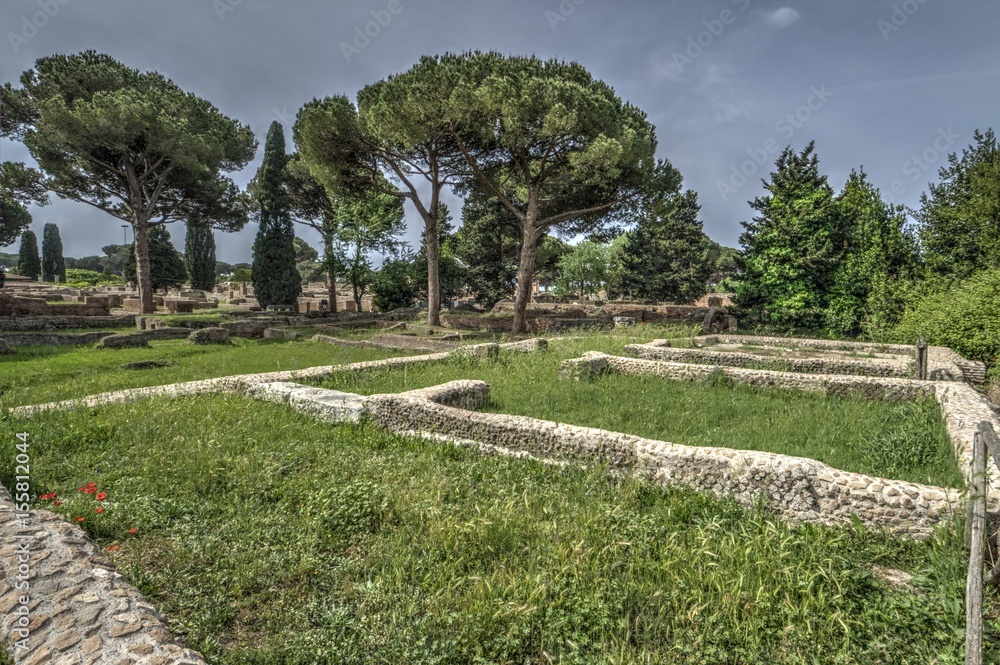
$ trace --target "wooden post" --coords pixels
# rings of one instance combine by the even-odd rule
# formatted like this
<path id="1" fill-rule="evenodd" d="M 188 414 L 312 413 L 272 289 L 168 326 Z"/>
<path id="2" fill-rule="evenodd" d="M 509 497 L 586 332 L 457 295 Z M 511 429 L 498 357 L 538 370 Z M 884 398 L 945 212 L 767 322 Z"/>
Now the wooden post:
<path id="1" fill-rule="evenodd" d="M 972 477 L 968 500 L 971 506 L 967 528 L 969 535 L 969 565 L 967 575 L 966 604 L 966 665 L 982 665 L 983 601 L 983 576 L 984 538 L 986 515 L 986 442 L 980 432 L 974 434 L 974 443 Z"/>
<path id="2" fill-rule="evenodd" d="M 982 438 L 988 457 L 992 457 L 995 465 L 1000 469 L 1000 438 L 989 421 L 981 421 L 977 429 Z"/>
<path id="3" fill-rule="evenodd" d="M 926 342 L 923 338 L 918 338 L 916 345 L 916 378 L 920 380 L 927 380 L 928 373 L 927 350 L 928 346 Z"/>

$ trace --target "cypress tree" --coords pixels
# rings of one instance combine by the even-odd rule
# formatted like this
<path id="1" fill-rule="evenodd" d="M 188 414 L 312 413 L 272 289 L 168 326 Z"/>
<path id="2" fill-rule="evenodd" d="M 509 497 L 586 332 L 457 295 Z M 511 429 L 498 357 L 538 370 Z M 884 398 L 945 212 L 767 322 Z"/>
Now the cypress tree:
<path id="1" fill-rule="evenodd" d="M 187 278 L 187 274 L 184 264 L 184 260 L 174 247 L 167 229 L 162 223 L 150 227 L 148 235 L 148 253 L 150 264 L 151 288 L 156 289 L 163 289 L 184 284 Z M 136 268 L 135 253 L 133 244 L 125 270 L 125 276 L 129 281 L 136 282 Z"/>
<path id="2" fill-rule="evenodd" d="M 700 210 L 696 194 L 692 189 L 655 204 L 640 220 L 636 228 L 628 233 L 620 249 L 619 264 L 613 271 L 609 291 L 649 300 L 687 303 L 705 294 L 711 269 L 704 253 L 704 237 L 702 223 L 698 218 Z"/>
<path id="3" fill-rule="evenodd" d="M 466 281 L 477 303 L 491 309 L 499 300 L 512 297 L 516 284 L 520 241 L 516 218 L 499 202 L 480 187 L 473 187 L 462 209 L 463 224 L 455 234 L 453 243 L 455 254 L 466 268 Z"/>
<path id="4" fill-rule="evenodd" d="M 192 289 L 210 290 L 215 286 L 216 246 L 211 227 L 188 224 L 185 242 L 185 263 Z"/>
<path id="5" fill-rule="evenodd" d="M 822 324 L 834 279 L 847 237 L 833 192 L 825 176 L 820 174 L 813 142 L 799 153 L 788 147 L 779 156 L 770 181 L 764 183 L 767 194 L 754 200 L 750 206 L 759 214 L 751 221 L 742 223 L 745 230 L 739 239 L 744 251 L 738 261 L 741 270 L 735 299 L 740 307 L 753 310 L 755 316 L 784 330 L 798 327 L 815 328 Z"/>
<path id="6" fill-rule="evenodd" d="M 38 280 L 41 270 L 41 258 L 40 260 L 37 241 L 37 237 L 31 230 L 26 230 L 22 233 L 17 266 L 17 273 L 32 280 Z"/>
<path id="7" fill-rule="evenodd" d="M 61 239 L 58 227 L 53 223 L 46 223 L 43 230 L 42 253 L 42 273 L 43 281 L 52 282 L 58 276 L 60 283 L 64 283 L 66 279 L 66 270 Z"/>
<path id="8" fill-rule="evenodd" d="M 285 143 L 282 125 L 275 121 L 270 126 L 265 144 L 264 159 L 256 177 L 258 185 L 257 201 L 259 220 L 259 227 L 253 248 L 252 281 L 255 295 L 260 305 L 265 308 L 275 306 L 294 306 L 301 291 L 301 278 L 295 263 L 294 232 L 290 211 L 290 202 L 284 186 L 284 171 L 288 158 L 285 152 Z"/>

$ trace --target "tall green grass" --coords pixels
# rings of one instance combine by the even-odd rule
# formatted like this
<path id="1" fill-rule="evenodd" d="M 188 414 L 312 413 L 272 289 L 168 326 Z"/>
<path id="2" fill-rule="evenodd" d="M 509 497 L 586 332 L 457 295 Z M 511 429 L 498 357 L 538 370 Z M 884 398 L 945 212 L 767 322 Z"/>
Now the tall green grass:
<path id="1" fill-rule="evenodd" d="M 403 354 L 388 350 L 333 346 L 307 341 L 255 340 L 233 338 L 230 346 L 201 346 L 182 340 L 153 341 L 147 349 L 96 349 L 91 346 L 64 346 L 18 347 L 12 355 L 0 356 L 0 408 L 82 397 L 100 392 L 165 384 L 237 374 L 301 369 L 309 367 L 380 359 Z M 152 359 L 173 361 L 174 366 L 140 370 L 122 369 L 121 364 Z"/>
<path id="2" fill-rule="evenodd" d="M 560 468 L 522 460 L 484 457 L 472 451 L 385 433 L 366 425 L 330 427 L 282 407 L 225 395 L 118 405 L 0 421 L 0 459 L 14 460 L 14 432 L 27 431 L 31 440 L 33 494 L 56 490 L 65 502 L 57 510 L 71 519 L 77 516 L 102 547 L 117 545 L 116 566 L 165 613 L 171 628 L 213 663 L 238 665 L 338 663 L 610 663 L 787 664 L 828 663 L 960 663 L 963 637 L 964 554 L 958 530 L 947 530 L 928 543 L 914 543 L 857 528 L 792 527 L 764 513 L 687 491 L 659 489 L 635 479 L 611 479 L 602 468 Z M 893 587 L 871 572 L 874 565 L 903 569 L 916 575 L 910 586 Z M 94 515 L 92 497 L 75 490 L 91 480 L 108 495 L 103 515 Z M 3 462 L 0 479 L 10 487 L 14 465 Z"/>
<path id="3" fill-rule="evenodd" d="M 360 394 L 393 393 L 431 386 L 459 379 L 479 379 L 491 384 L 491 401 L 486 410 L 623 432 L 684 445 L 722 447 L 769 452 L 813 458 L 842 470 L 949 487 L 962 487 L 963 481 L 938 405 L 932 400 L 909 403 L 886 403 L 732 384 L 728 381 L 672 382 L 656 377 L 609 375 L 592 382 L 557 380 L 560 362 L 567 357 L 577 357 L 594 346 L 619 353 L 625 341 L 615 336 L 588 336 L 583 339 L 554 342 L 549 353 L 530 355 L 503 352 L 498 363 L 474 362 L 457 358 L 438 363 L 365 373 L 341 373 L 319 380 L 321 386 Z"/>

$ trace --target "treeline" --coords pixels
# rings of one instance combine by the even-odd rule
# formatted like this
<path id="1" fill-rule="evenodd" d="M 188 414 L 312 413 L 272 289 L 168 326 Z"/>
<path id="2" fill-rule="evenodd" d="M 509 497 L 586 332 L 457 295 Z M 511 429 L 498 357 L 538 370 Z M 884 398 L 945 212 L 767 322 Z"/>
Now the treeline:
<path id="1" fill-rule="evenodd" d="M 514 331 L 522 332 L 539 255 L 546 236 L 612 238 L 632 219 L 658 215 L 679 192 L 681 176 L 668 162 L 656 159 L 657 134 L 645 114 L 577 63 L 479 52 L 424 57 L 410 69 L 363 87 L 353 100 L 342 94 L 311 101 L 298 111 L 293 128 L 294 150 L 284 148 L 284 129 L 275 122 L 268 132 L 264 162 L 250 186 L 241 192 L 228 175 L 248 165 L 259 147 L 251 130 L 159 74 L 131 69 L 108 56 L 91 52 L 44 57 L 20 77 L 20 85 L 4 84 L 0 134 L 24 143 L 39 169 L 6 164 L 1 188 L 3 238 L 16 237 L 26 226 L 26 204 L 44 204 L 47 192 L 99 208 L 133 227 L 135 268 L 141 312 L 152 311 L 152 248 L 162 226 L 173 222 L 234 232 L 253 219 L 259 226 L 251 277 L 262 306 L 284 306 L 293 302 L 302 285 L 295 273 L 293 222 L 308 223 L 321 234 L 328 280 L 360 285 L 372 277 L 367 255 L 390 253 L 402 221 L 402 204 L 411 205 L 422 221 L 429 324 L 438 324 L 442 297 L 442 255 L 438 225 L 443 192 L 470 198 L 476 195 L 501 208 L 517 245 Z M 492 268 L 479 268 L 477 279 Z"/>
<path id="2" fill-rule="evenodd" d="M 624 297 L 685 302 L 718 285 L 734 289 L 743 320 L 766 330 L 913 342 L 915 333 L 987 361 L 998 354 L 996 299 L 989 292 L 1000 255 L 1000 191 L 994 132 L 976 133 L 976 143 L 952 158 L 915 212 L 887 203 L 859 167 L 839 192 L 832 191 L 812 146 L 782 152 L 743 230 L 740 253 L 705 240 L 696 193 L 683 190 L 681 174 L 666 160 L 656 160 L 657 134 L 645 114 L 577 63 L 479 52 L 424 57 L 408 70 L 364 86 L 352 99 L 343 94 L 310 101 L 297 112 L 289 151 L 283 127 L 275 121 L 268 130 L 263 163 L 249 186 L 241 191 L 227 175 L 246 167 L 259 147 L 251 130 L 157 73 L 135 71 L 107 56 L 91 52 L 41 58 L 15 85 L 4 84 L 0 135 L 25 144 L 39 169 L 11 163 L 0 164 L 0 245 L 14 241 L 29 224 L 28 204 L 44 205 L 49 193 L 98 207 L 132 227 L 136 241 L 126 253 L 110 245 L 96 263 L 114 271 L 127 253 L 122 270 L 135 275 L 142 311 L 152 311 L 152 289 L 182 278 L 210 284 L 211 230 L 230 232 L 258 223 L 250 272 L 235 270 L 241 280 L 250 279 L 263 306 L 290 306 L 301 291 L 303 277 L 350 284 L 357 300 L 370 292 L 382 308 L 414 300 L 426 300 L 429 324 L 438 324 L 442 301 L 467 288 L 483 305 L 514 295 L 514 332 L 522 332 L 533 282 L 566 294 Z M 416 252 L 400 243 L 406 204 L 423 222 L 422 242 Z M 296 222 L 317 231 L 323 246 L 315 258 L 304 257 L 294 235 Z M 183 222 L 194 245 L 181 256 L 168 247 L 167 224 Z M 464 199 L 461 228 L 454 232 L 442 197 L 447 191 Z M 43 275 L 62 268 L 41 258 Z M 570 249 L 559 238 L 588 238 Z M 375 255 L 388 257 L 379 271 L 372 266 Z M 972 311 L 987 318 L 970 325 Z"/>
<path id="3" fill-rule="evenodd" d="M 744 310 L 745 320 L 770 331 L 823 333 L 830 336 L 910 343 L 922 336 L 930 343 L 949 346 L 966 356 L 995 365 L 1000 354 L 1000 152 L 994 130 L 974 133 L 974 143 L 949 159 L 915 211 L 887 203 L 862 168 L 852 171 L 843 189 L 835 194 L 821 171 L 813 143 L 797 153 L 788 147 L 779 157 L 765 185 L 766 193 L 750 203 L 757 216 L 744 224 L 736 282 L 736 303 Z"/>

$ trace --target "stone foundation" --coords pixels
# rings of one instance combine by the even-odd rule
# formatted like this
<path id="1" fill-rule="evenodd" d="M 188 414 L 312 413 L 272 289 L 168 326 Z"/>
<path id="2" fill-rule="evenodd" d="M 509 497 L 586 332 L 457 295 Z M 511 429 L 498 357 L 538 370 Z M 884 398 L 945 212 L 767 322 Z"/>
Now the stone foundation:
<path id="1" fill-rule="evenodd" d="M 127 327 L 135 325 L 135 318 L 132 314 L 123 316 L 97 316 L 93 317 L 81 316 L 50 316 L 36 317 L 14 316 L 0 316 L 0 330 L 9 331 L 59 330 L 81 328 L 108 328 Z"/>
<path id="2" fill-rule="evenodd" d="M 775 369 L 792 372 L 856 375 L 881 377 L 912 378 L 913 368 L 896 363 L 874 360 L 857 360 L 826 358 L 797 358 L 783 357 L 771 358 L 748 353 L 715 351 L 702 349 L 673 348 L 648 345 L 628 345 L 624 351 L 628 355 L 644 359 L 734 367 Z"/>
<path id="3" fill-rule="evenodd" d="M 959 466 L 967 481 L 971 478 L 973 437 L 979 422 L 991 422 L 996 430 L 1000 432 L 1000 418 L 990 407 L 984 396 L 967 384 L 959 382 L 808 374 L 686 364 L 611 356 L 591 351 L 581 358 L 564 361 L 561 372 L 564 377 L 591 378 L 612 372 L 627 374 L 656 376 L 675 381 L 705 380 L 717 374 L 737 383 L 763 388 L 784 388 L 844 397 L 853 396 L 880 401 L 907 401 L 923 398 L 935 398 L 940 406 Z M 1000 496 L 1000 477 L 994 468 L 990 473 L 991 490 Z"/>

